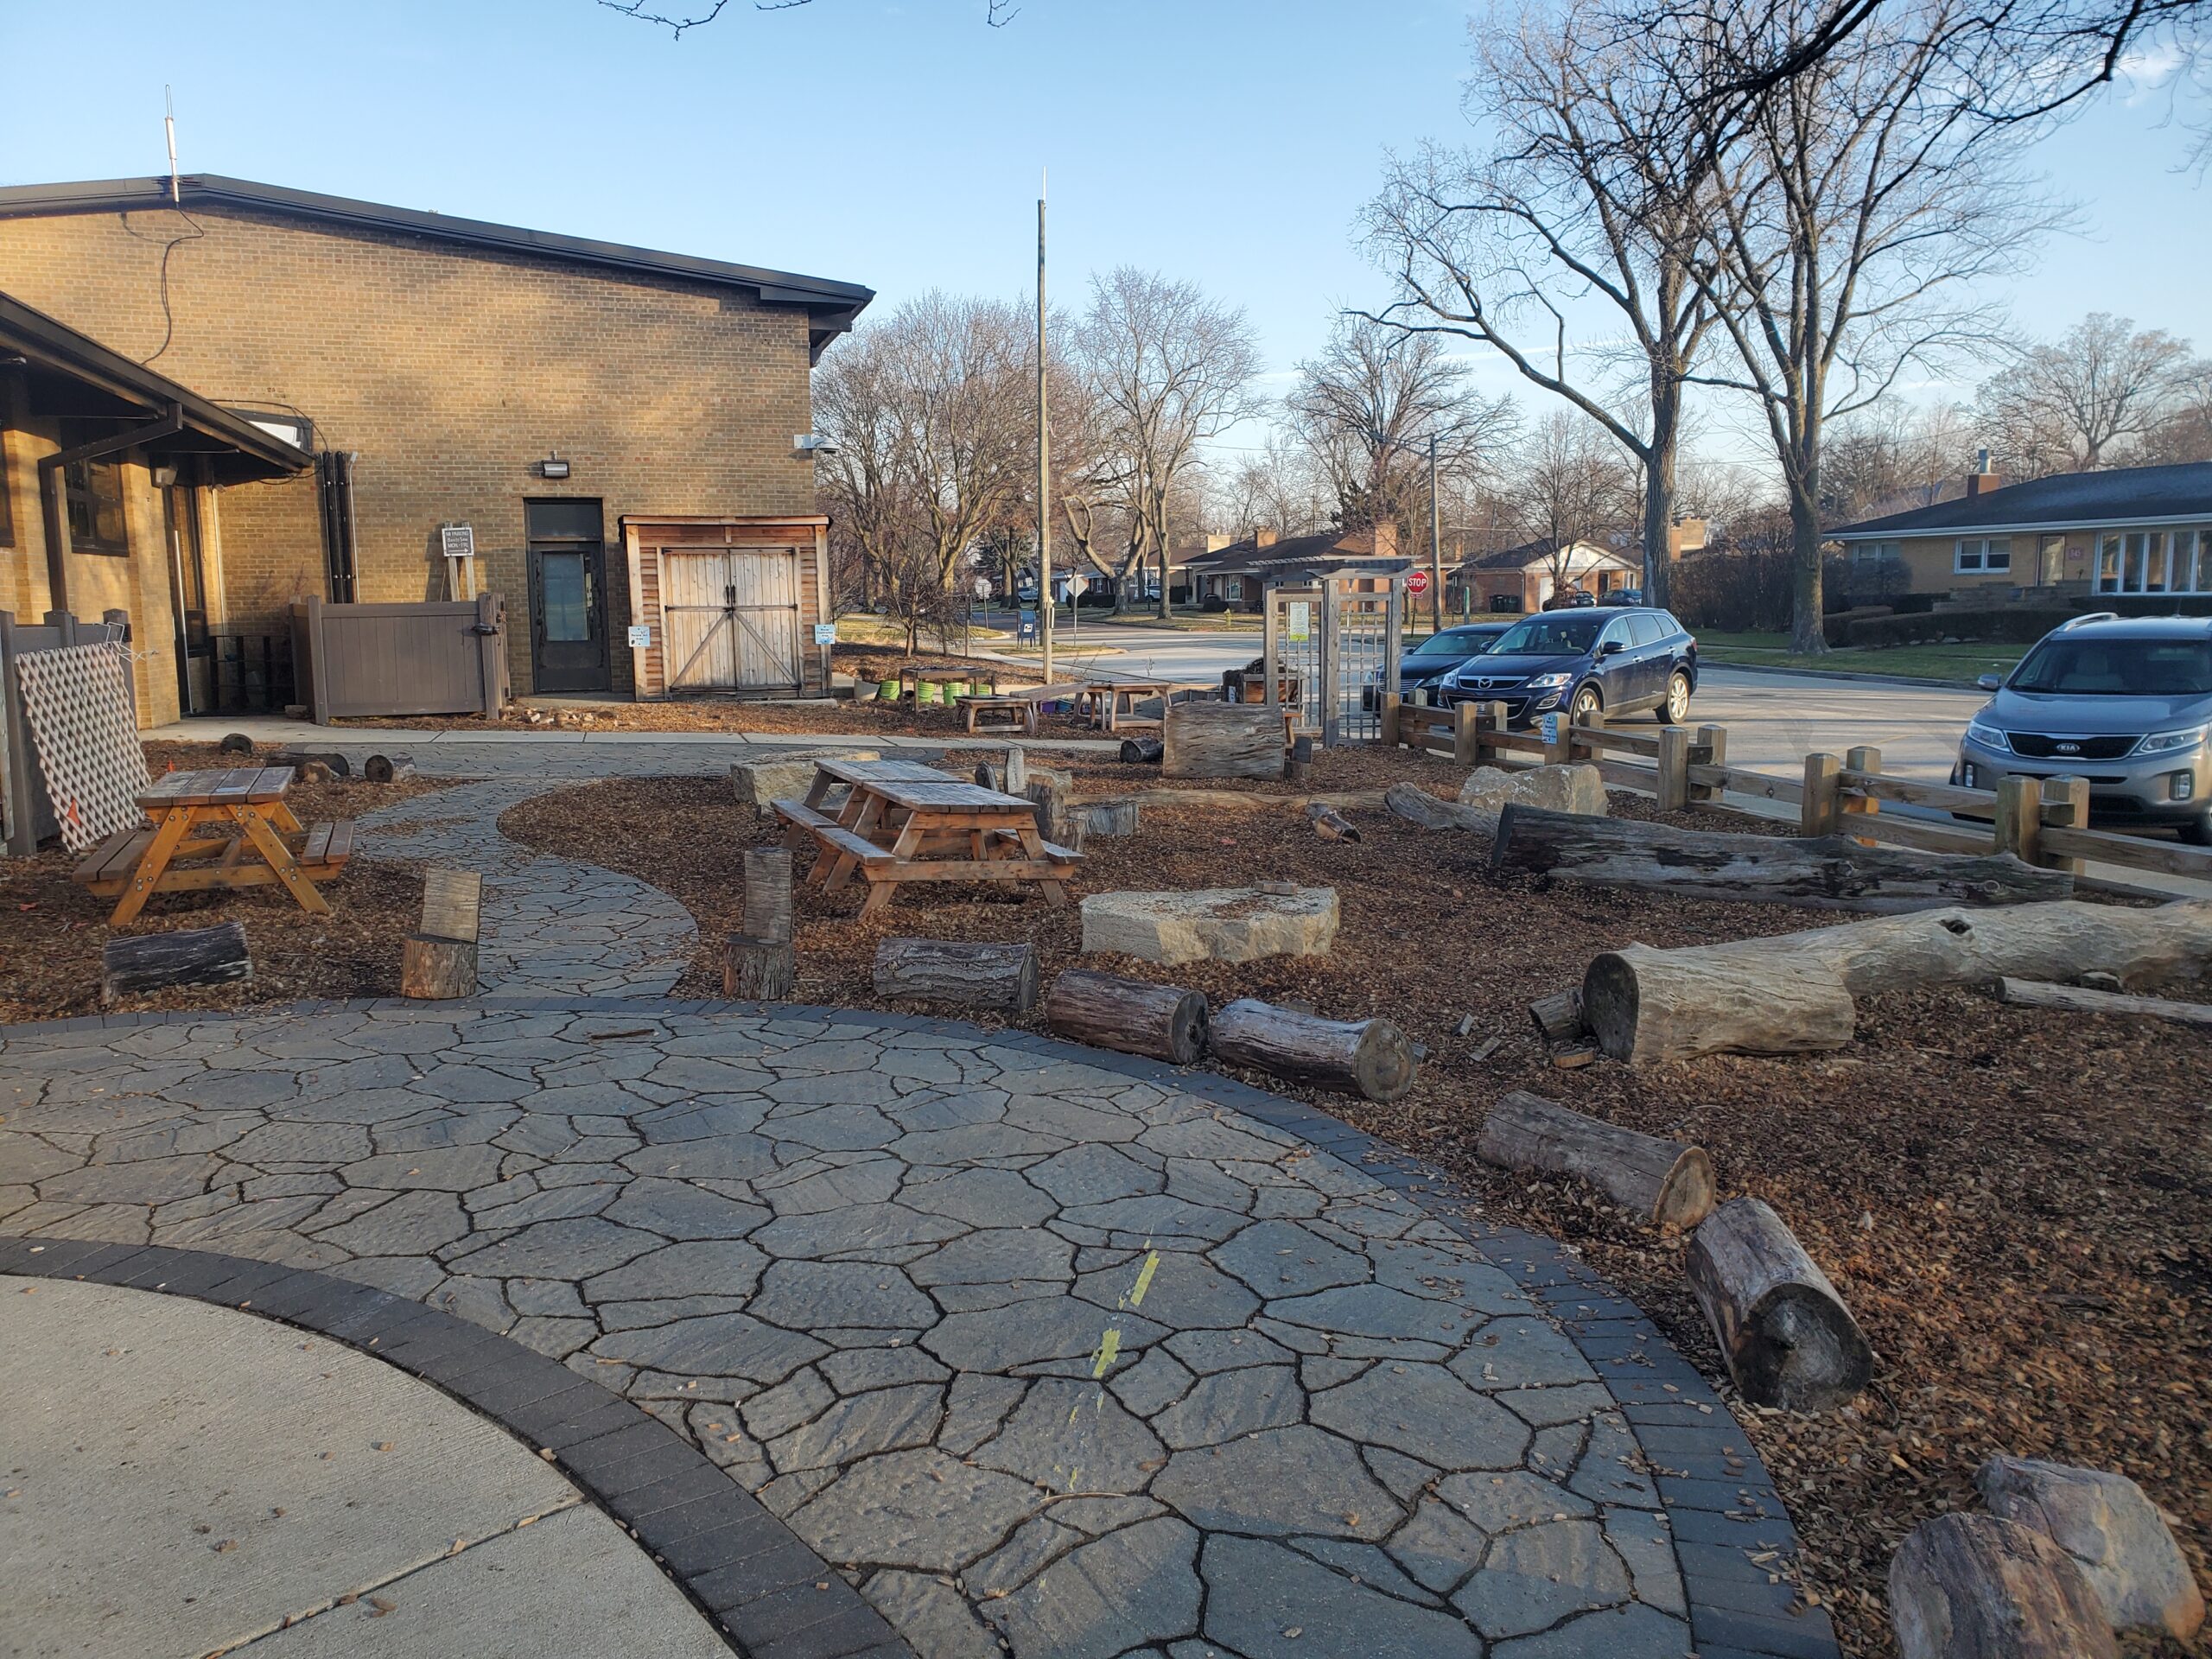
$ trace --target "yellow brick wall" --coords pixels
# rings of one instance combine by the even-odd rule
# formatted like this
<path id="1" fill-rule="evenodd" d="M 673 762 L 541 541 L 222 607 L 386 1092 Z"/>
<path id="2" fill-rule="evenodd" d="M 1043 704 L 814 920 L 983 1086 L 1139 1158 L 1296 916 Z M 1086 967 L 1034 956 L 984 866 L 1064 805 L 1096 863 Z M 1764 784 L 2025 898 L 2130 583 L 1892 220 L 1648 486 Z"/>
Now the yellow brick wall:
<path id="1" fill-rule="evenodd" d="M 629 515 L 806 513 L 814 510 L 812 466 L 792 458 L 791 435 L 810 429 L 806 315 L 708 285 L 462 247 L 412 235 L 324 226 L 226 208 L 0 220 L 0 289 L 208 397 L 226 402 L 299 410 L 315 421 L 318 448 L 354 450 L 359 600 L 410 601 L 442 595 L 437 528 L 453 520 L 475 527 L 480 587 L 508 596 L 510 656 L 518 691 L 530 686 L 524 502 L 530 496 L 599 497 L 605 505 L 612 665 L 618 690 L 629 683 L 617 520 Z M 325 592 L 315 488 L 311 478 L 224 490 L 218 505 L 226 622 L 235 629 L 276 628 L 290 599 Z M 163 248 L 174 239 L 168 289 L 175 327 L 166 348 L 160 276 Z M 544 481 L 531 468 L 551 450 L 573 463 L 568 480 Z"/>

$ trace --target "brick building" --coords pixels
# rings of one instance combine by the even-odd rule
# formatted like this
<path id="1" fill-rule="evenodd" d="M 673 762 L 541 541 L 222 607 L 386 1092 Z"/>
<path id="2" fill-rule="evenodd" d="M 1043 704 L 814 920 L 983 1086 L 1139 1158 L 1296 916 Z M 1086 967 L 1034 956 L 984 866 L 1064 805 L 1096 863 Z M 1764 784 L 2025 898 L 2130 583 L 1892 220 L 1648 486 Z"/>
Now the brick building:
<path id="1" fill-rule="evenodd" d="M 726 524 L 729 541 L 788 542 L 804 613 L 823 614 L 812 464 L 792 441 L 810 429 L 810 366 L 873 296 L 857 285 L 207 176 L 162 178 L 0 188 L 0 289 L 137 362 L 148 363 L 316 455 L 312 473 L 219 491 L 223 538 L 208 575 L 210 624 L 219 633 L 283 632 L 294 600 L 400 601 L 448 597 L 454 579 L 508 597 L 508 657 L 517 690 L 630 690 L 637 657 L 626 647 L 632 583 L 620 566 L 625 519 Z M 449 567 L 443 531 L 467 525 L 475 568 Z"/>

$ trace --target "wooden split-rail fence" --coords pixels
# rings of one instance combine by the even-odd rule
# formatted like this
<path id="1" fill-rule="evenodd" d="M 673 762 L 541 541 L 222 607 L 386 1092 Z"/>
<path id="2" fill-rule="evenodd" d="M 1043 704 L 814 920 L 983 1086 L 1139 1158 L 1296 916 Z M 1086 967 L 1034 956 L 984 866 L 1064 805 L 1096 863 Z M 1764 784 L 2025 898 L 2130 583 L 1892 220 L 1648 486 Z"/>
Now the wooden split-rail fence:
<path id="1" fill-rule="evenodd" d="M 1808 753 L 1798 779 L 1727 765 L 1726 728 L 1656 726 L 1634 734 L 1606 726 L 1603 717 L 1572 725 L 1561 715 L 1553 741 L 1534 731 L 1510 731 L 1503 703 L 1470 702 L 1447 707 L 1417 706 L 1385 695 L 1381 740 L 1469 766 L 1583 763 L 1594 765 L 1605 782 L 1652 794 L 1662 810 L 1708 809 L 1745 812 L 1726 797 L 1751 797 L 1797 808 L 1803 835 L 1838 835 L 1941 853 L 2009 852 L 2032 864 L 2069 871 L 2082 880 L 2088 861 L 2212 881 L 2212 849 L 2088 827 L 2088 785 L 2085 779 L 2011 777 L 1993 791 L 1885 775 L 1878 747 L 1855 746 L 1843 755 Z M 1885 801 L 1959 815 L 1948 821 L 1881 812 Z"/>

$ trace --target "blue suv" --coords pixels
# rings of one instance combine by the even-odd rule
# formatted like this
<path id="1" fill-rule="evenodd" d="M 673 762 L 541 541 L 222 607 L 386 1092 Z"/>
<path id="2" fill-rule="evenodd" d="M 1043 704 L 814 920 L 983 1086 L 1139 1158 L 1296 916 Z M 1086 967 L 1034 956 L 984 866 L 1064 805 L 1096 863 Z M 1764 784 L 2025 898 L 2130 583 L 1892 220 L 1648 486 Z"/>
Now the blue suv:
<path id="1" fill-rule="evenodd" d="M 1579 721 L 1599 712 L 1611 718 L 1649 709 L 1663 724 L 1686 720 L 1698 674 L 1695 641 L 1670 613 L 1646 607 L 1595 607 L 1531 615 L 1515 625 L 1484 654 L 1471 658 L 1444 679 L 1439 691 L 1442 702 L 1503 702 L 1511 725 L 1531 726 L 1544 715 L 1564 710 Z"/>

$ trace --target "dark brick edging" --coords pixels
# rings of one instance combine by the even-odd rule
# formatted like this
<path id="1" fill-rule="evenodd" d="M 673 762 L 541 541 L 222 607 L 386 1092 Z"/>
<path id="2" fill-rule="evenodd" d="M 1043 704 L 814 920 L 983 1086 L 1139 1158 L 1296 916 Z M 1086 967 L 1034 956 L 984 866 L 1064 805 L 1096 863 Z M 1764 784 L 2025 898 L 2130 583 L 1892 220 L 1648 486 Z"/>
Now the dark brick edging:
<path id="1" fill-rule="evenodd" d="M 1007 1029 L 919 1016 L 808 1005 L 613 997 L 481 998 L 445 1004 L 378 998 L 271 1006 L 229 1013 L 182 1012 L 100 1015 L 0 1029 L 0 1043 L 13 1035 L 324 1013 L 383 1010 L 596 1014 L 634 1018 L 727 1014 L 804 1020 L 979 1040 L 1056 1062 L 1078 1064 L 1178 1090 L 1240 1112 L 1293 1135 L 1375 1178 L 1479 1248 L 1567 1332 L 1605 1384 L 1642 1449 L 1666 1507 L 1699 1659 L 1839 1659 L 1840 1650 L 1825 1608 L 1790 1611 L 1798 1592 L 1778 1569 L 1797 1549 L 1796 1535 L 1764 1465 L 1726 1404 L 1651 1321 L 1600 1275 L 1546 1236 L 1472 1220 L 1479 1198 L 1437 1169 L 1319 1109 L 1219 1075 Z M 648 1421 L 709 1468 L 714 1466 L 655 1419 L 608 1394 L 605 1396 Z M 567 1369 L 522 1349 L 531 1361 L 573 1380 Z M 93 1247 L 127 1255 L 152 1254 L 134 1246 Z M 404 1298 L 389 1297 L 402 1310 L 432 1312 Z M 482 1337 L 492 1333 L 438 1314 Z"/>
<path id="2" fill-rule="evenodd" d="M 0 1236 L 0 1274 L 93 1282 L 185 1297 L 315 1332 L 427 1382 L 498 1424 L 534 1451 L 551 1451 L 555 1465 L 627 1532 L 746 1659 L 913 1659 L 912 1651 L 868 1602 L 740 1484 L 657 1417 L 565 1366 L 493 1331 L 400 1296 L 318 1272 L 200 1250 Z"/>

